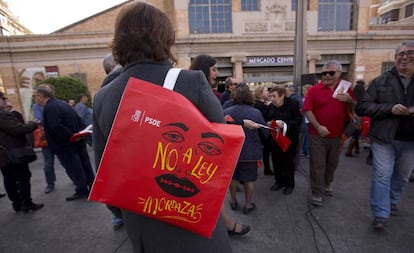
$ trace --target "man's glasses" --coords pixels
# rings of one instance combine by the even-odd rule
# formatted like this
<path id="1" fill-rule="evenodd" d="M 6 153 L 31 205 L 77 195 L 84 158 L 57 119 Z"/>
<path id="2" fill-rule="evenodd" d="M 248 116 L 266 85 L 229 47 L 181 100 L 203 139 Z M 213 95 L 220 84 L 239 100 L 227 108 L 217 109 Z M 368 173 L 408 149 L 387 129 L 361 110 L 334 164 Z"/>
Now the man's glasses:
<path id="1" fill-rule="evenodd" d="M 232 83 L 229 85 L 236 86 L 240 83 Z"/>
<path id="2" fill-rule="evenodd" d="M 324 71 L 320 74 L 323 76 L 326 76 L 328 73 L 330 76 L 334 76 L 336 72 L 337 71 Z"/>
<path id="3" fill-rule="evenodd" d="M 414 50 L 409 50 L 407 51 L 402 51 L 396 54 L 398 57 L 404 57 L 405 54 L 407 57 L 414 57 Z"/>

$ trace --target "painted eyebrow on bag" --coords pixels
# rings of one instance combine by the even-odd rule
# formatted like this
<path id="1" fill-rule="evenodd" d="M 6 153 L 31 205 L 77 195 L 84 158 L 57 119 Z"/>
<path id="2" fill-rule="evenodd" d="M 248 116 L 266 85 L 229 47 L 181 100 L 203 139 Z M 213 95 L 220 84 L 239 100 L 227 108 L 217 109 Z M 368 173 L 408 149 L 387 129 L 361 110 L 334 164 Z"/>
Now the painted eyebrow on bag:
<path id="1" fill-rule="evenodd" d="M 213 132 L 203 132 L 201 135 L 202 138 L 215 138 L 219 139 L 224 145 L 224 140 L 217 134 Z"/>
<path id="2" fill-rule="evenodd" d="M 202 134 L 201 132 L 201 137 L 204 138 L 215 138 L 219 139 L 224 145 L 224 141 L 221 137 L 221 136 L 213 132 L 203 132 Z M 189 129 L 185 124 L 177 122 L 178 123 L 170 123 L 165 125 L 168 126 L 175 126 L 180 128 L 184 131 L 187 132 Z"/>
<path id="3" fill-rule="evenodd" d="M 180 128 L 184 131 L 187 132 L 189 129 L 185 124 L 177 122 L 178 123 L 174 123 L 166 124 L 166 126 L 175 126 Z"/>

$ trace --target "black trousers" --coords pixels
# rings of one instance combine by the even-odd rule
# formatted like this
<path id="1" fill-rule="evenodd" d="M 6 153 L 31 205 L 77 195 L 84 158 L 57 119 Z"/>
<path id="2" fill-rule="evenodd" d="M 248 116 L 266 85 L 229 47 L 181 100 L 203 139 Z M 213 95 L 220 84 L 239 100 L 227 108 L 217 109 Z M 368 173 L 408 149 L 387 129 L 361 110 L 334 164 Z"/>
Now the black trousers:
<path id="1" fill-rule="evenodd" d="M 80 143 L 72 148 L 56 154 L 60 162 L 65 169 L 67 174 L 76 186 L 75 192 L 81 195 L 85 195 L 88 194 L 88 188 L 91 189 L 94 179 L 94 174 L 87 151 L 85 143 Z"/>
<path id="2" fill-rule="evenodd" d="M 271 155 L 274 173 L 275 183 L 282 186 L 287 187 L 295 187 L 294 173 L 295 175 L 295 162 L 296 148 L 298 143 L 296 139 L 292 141 L 289 147 L 286 152 L 283 152 L 281 148 L 277 144 L 273 142 L 271 145 Z"/>
<path id="3" fill-rule="evenodd" d="M 269 143 L 264 143 L 263 148 L 263 159 L 262 157 L 264 169 L 265 172 L 271 172 L 270 165 L 269 157 L 271 150 Z"/>
<path id="4" fill-rule="evenodd" d="M 4 182 L 4 186 L 9 199 L 12 201 L 14 206 L 22 207 L 26 207 L 30 206 L 32 200 L 31 197 L 31 186 L 30 182 L 31 174 L 28 164 L 21 164 L 23 165 L 12 166 L 1 168 L 1 171 L 3 175 Z"/>

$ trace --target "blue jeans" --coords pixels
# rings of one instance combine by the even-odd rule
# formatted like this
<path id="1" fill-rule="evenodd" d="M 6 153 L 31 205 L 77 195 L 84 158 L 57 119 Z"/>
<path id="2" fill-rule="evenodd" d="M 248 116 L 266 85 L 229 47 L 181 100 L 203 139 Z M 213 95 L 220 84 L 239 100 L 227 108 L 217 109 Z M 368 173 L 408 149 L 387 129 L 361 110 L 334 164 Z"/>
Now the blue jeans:
<path id="1" fill-rule="evenodd" d="M 390 209 L 391 205 L 397 205 L 400 199 L 403 189 L 408 181 L 414 162 L 414 142 L 394 141 L 390 144 L 382 144 L 374 141 L 371 146 L 373 157 L 373 169 L 371 183 L 371 195 L 370 200 L 372 212 L 375 217 L 379 217 L 388 218 L 390 214 Z"/>
<path id="2" fill-rule="evenodd" d="M 306 128 L 305 135 L 302 147 L 302 154 L 306 155 L 305 156 L 309 155 L 309 135 L 308 131 L 309 127 L 309 123 L 306 123 Z"/>
<path id="3" fill-rule="evenodd" d="M 53 151 L 49 148 L 47 147 L 43 147 L 42 150 L 42 152 L 44 160 L 44 172 L 47 185 L 48 186 L 54 186 L 56 179 L 56 177 L 54 167 L 54 155 Z"/>

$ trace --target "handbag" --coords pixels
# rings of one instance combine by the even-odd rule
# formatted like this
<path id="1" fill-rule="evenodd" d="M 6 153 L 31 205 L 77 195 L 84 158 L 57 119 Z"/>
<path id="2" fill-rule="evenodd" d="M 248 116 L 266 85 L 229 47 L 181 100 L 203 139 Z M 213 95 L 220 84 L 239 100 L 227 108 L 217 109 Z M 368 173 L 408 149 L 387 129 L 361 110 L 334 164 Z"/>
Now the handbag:
<path id="1" fill-rule="evenodd" d="M 48 145 L 45 134 L 43 127 L 39 124 L 37 129 L 35 129 L 33 133 L 34 139 L 34 147 L 47 147 Z"/>
<path id="2" fill-rule="evenodd" d="M 130 78 L 123 94 L 104 150 L 90 195 L 88 200 L 100 202 L 123 209 L 185 229 L 210 239 L 216 226 L 220 211 L 244 142 L 244 134 L 242 126 L 209 122 L 188 99 L 173 90 L 179 70 L 173 68 L 167 75 L 163 87 L 138 79 Z"/>
<path id="3" fill-rule="evenodd" d="M 11 166 L 16 165 L 27 164 L 36 160 L 37 158 L 36 154 L 32 148 L 28 146 L 25 146 L 14 148 L 9 149 L 1 145 L 0 146 L 0 150 L 1 148 L 5 152 L 8 159 L 7 165 L 5 166 Z"/>

